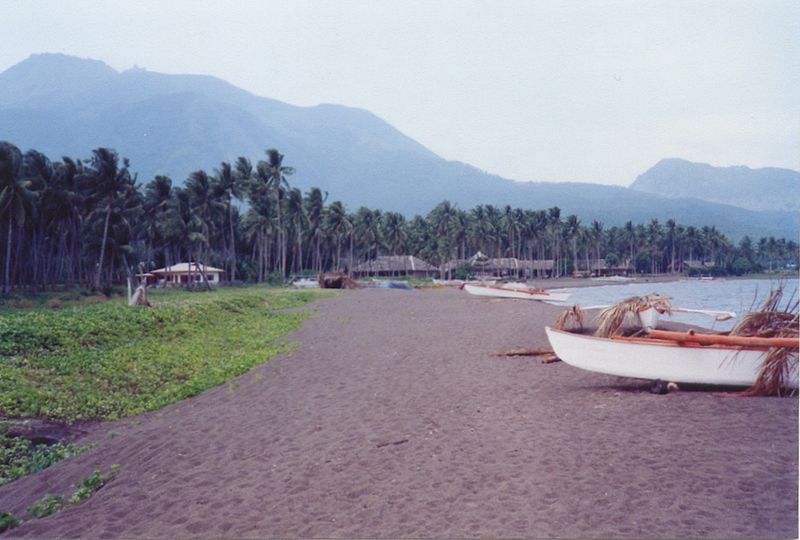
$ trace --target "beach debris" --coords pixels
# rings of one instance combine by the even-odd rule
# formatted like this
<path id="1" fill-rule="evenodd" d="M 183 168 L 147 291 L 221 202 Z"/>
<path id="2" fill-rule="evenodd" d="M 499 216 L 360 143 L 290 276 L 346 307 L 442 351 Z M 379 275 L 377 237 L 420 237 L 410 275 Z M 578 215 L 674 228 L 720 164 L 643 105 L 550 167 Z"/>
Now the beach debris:
<path id="1" fill-rule="evenodd" d="M 674 382 L 666 382 L 660 379 L 656 379 L 652 384 L 650 390 L 651 393 L 659 395 L 663 395 L 668 393 L 672 391 L 679 391 L 679 386 Z"/>
<path id="2" fill-rule="evenodd" d="M 553 326 L 559 330 L 569 330 L 567 329 L 579 330 L 583 330 L 584 312 L 577 303 L 563 311 Z"/>
<path id="3" fill-rule="evenodd" d="M 794 293 L 781 309 L 781 305 L 784 289 L 783 285 L 778 285 L 770 294 L 760 309 L 744 315 L 741 320 L 732 330 L 730 335 L 738 336 L 774 338 L 794 338 L 796 343 L 800 344 L 800 303 Z M 770 395 L 781 396 L 790 376 L 798 373 L 798 344 L 787 347 L 771 347 L 765 354 L 757 380 L 751 387 L 738 394 L 744 396 L 765 396 Z"/>
<path id="4" fill-rule="evenodd" d="M 318 280 L 320 288 L 329 289 L 355 289 L 359 288 L 359 284 L 348 276 L 343 272 L 324 272 L 319 275 Z"/>
<path id="5" fill-rule="evenodd" d="M 541 361 L 546 364 L 555 362 L 560 360 L 555 354 L 552 349 L 516 349 L 514 350 L 492 353 L 492 356 L 537 356 L 541 357 Z"/>
<path id="6" fill-rule="evenodd" d="M 394 441 L 389 441 L 378 443 L 375 447 L 380 448 L 391 445 L 398 445 L 403 444 L 408 442 L 408 439 L 400 439 L 402 440 Z"/>
<path id="7" fill-rule="evenodd" d="M 633 296 L 605 309 L 597 315 L 596 320 L 600 322 L 594 335 L 598 337 L 609 337 L 621 334 L 625 326 L 632 325 L 640 312 L 650 309 L 654 309 L 660 314 L 671 314 L 671 297 L 654 294 L 642 296 Z"/>

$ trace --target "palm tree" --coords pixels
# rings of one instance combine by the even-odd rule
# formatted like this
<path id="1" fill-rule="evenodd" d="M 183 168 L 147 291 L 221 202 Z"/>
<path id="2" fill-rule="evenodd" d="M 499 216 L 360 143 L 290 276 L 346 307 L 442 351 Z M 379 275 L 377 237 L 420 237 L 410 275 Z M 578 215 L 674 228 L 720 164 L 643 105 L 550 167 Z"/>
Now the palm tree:
<path id="1" fill-rule="evenodd" d="M 250 173 L 245 177 L 238 174 L 238 170 L 234 169 L 229 162 L 222 162 L 216 171 L 215 178 L 215 184 L 216 196 L 222 199 L 227 218 L 229 231 L 228 246 L 227 245 L 229 269 L 228 277 L 229 281 L 234 281 L 236 277 L 236 255 L 233 199 L 241 201 L 244 195 L 244 183 L 249 179 Z"/>
<path id="2" fill-rule="evenodd" d="M 599 263 L 601 251 L 601 247 L 603 243 L 604 235 L 603 224 L 597 220 L 593 220 L 590 226 L 590 236 L 594 247 L 594 251 L 595 261 Z"/>
<path id="3" fill-rule="evenodd" d="M 360 244 L 365 248 L 364 256 L 365 260 L 378 256 L 382 240 L 380 227 L 381 221 L 381 212 L 378 210 L 374 210 L 361 206 L 356 214 L 354 223 L 355 227 L 355 236 Z M 353 265 L 353 247 L 351 243 L 351 268 Z M 351 234 L 351 241 L 355 238 Z"/>
<path id="4" fill-rule="evenodd" d="M 285 232 L 281 216 L 281 186 L 289 187 L 288 181 L 286 177 L 291 175 L 295 172 L 294 168 L 283 165 L 284 155 L 274 148 L 266 149 L 267 161 L 259 161 L 256 168 L 256 175 L 267 187 L 273 191 L 277 204 L 275 208 L 277 225 L 279 254 L 281 275 L 285 277 L 286 273 L 286 243 Z"/>
<path id="5" fill-rule="evenodd" d="M 151 252 L 158 247 L 163 250 L 164 266 L 169 266 L 170 263 L 164 229 L 170 202 L 173 196 L 172 181 L 168 176 L 159 175 L 146 185 L 144 199 L 144 234 L 147 242 L 146 257 L 148 264 L 152 259 Z"/>
<path id="6" fill-rule="evenodd" d="M 95 276 L 93 284 L 94 288 L 99 288 L 105 260 L 106 244 L 108 237 L 109 222 L 114 205 L 119 197 L 127 190 L 134 188 L 134 182 L 128 170 L 129 164 L 127 158 L 123 159 L 123 165 L 120 169 L 118 155 L 114 150 L 102 147 L 93 150 L 93 155 L 89 161 L 89 168 L 86 172 L 87 180 L 92 183 L 92 196 L 96 200 L 97 210 L 105 212 L 103 230 L 99 258 L 95 272 Z"/>
<path id="7" fill-rule="evenodd" d="M 3 295 L 8 294 L 11 289 L 10 271 L 13 236 L 13 225 L 15 222 L 19 231 L 24 225 L 27 217 L 33 213 L 35 195 L 30 189 L 30 182 L 22 179 L 20 173 L 22 165 L 22 155 L 19 149 L 11 143 L 4 141 L 0 141 L 0 215 L 7 214 L 7 231 Z"/>
<path id="8" fill-rule="evenodd" d="M 452 224 L 453 228 L 452 237 L 456 247 L 456 258 L 465 259 L 467 258 L 466 251 L 466 246 L 469 234 L 470 224 L 470 218 L 468 213 L 462 210 L 455 208 Z"/>
<path id="9" fill-rule="evenodd" d="M 311 262 L 311 266 L 315 272 L 322 272 L 321 259 L 321 243 L 324 235 L 323 224 L 325 205 L 328 196 L 327 192 L 323 193 L 319 188 L 313 187 L 308 193 L 305 200 L 305 209 L 308 217 L 309 233 L 309 240 L 313 239 L 314 243 L 314 254 Z"/>
<path id="10" fill-rule="evenodd" d="M 302 237 L 308 225 L 308 219 L 303 202 L 302 192 L 297 188 L 293 188 L 288 191 L 286 202 L 287 222 L 292 227 L 295 238 L 295 245 L 293 248 L 293 256 L 292 267 L 294 272 L 300 273 L 302 269 L 303 250 Z"/>
<path id="11" fill-rule="evenodd" d="M 43 286 L 47 280 L 47 271 L 48 263 L 53 257 L 53 249 L 47 239 L 51 239 L 57 235 L 48 233 L 57 231 L 58 227 L 54 225 L 53 220 L 58 218 L 57 204 L 59 197 L 58 180 L 53 163 L 43 154 L 35 150 L 30 150 L 23 155 L 22 175 L 30 184 L 30 189 L 36 194 L 37 202 L 37 218 L 33 224 L 30 250 L 32 257 L 30 268 L 31 272 L 30 281 L 34 293 L 38 288 L 41 279 Z"/>
<path id="12" fill-rule="evenodd" d="M 488 242 L 493 240 L 491 224 L 489 214 L 485 206 L 479 204 L 470 211 L 471 219 L 470 218 L 471 225 L 470 235 L 472 239 L 473 251 L 477 251 L 488 252 Z"/>
<path id="13" fill-rule="evenodd" d="M 192 201 L 192 197 L 186 188 L 176 188 L 169 210 L 166 227 L 169 232 L 169 240 L 180 257 L 183 253 L 188 261 L 196 261 L 200 259 L 203 248 L 209 243 L 203 232 L 209 230 L 198 214 Z M 201 276 L 205 281 L 207 286 L 211 288 L 202 272 Z M 187 288 L 192 285 L 191 280 L 187 284 Z"/>
<path id="14" fill-rule="evenodd" d="M 351 233 L 353 226 L 352 222 L 349 218 L 344 206 L 340 201 L 334 201 L 327 209 L 325 217 L 325 227 L 329 235 L 335 239 L 336 252 L 334 262 L 334 269 L 341 269 L 341 243 L 345 235 Z"/>
<path id="15" fill-rule="evenodd" d="M 60 236 L 64 256 L 58 258 L 65 260 L 65 278 L 67 288 L 71 288 L 76 277 L 80 278 L 80 272 L 81 266 L 79 257 L 81 240 L 81 230 L 83 217 L 82 210 L 84 203 L 84 194 L 80 188 L 79 178 L 83 173 L 81 160 L 73 160 L 65 156 L 55 167 L 55 173 L 58 178 L 59 193 L 56 212 L 63 227 Z"/>
<path id="16" fill-rule="evenodd" d="M 552 245 L 554 264 L 555 277 L 559 277 L 561 274 L 560 268 L 561 258 L 560 246 L 561 240 L 561 228 L 562 224 L 560 218 L 561 209 L 558 206 L 548 209 L 548 225 L 551 232 L 553 242 Z"/>
<path id="17" fill-rule="evenodd" d="M 492 245 L 492 250 L 487 250 L 486 254 L 494 258 L 503 256 L 500 248 L 502 241 L 502 232 L 501 220 L 502 216 L 500 210 L 494 206 L 489 204 L 485 206 L 485 217 L 487 225 L 487 235 L 486 239 L 487 245 Z"/>
<path id="18" fill-rule="evenodd" d="M 274 202 L 265 189 L 252 189 L 249 196 L 250 207 L 242 223 L 246 238 L 253 247 L 253 257 L 257 263 L 257 281 L 261 282 L 265 280 L 270 267 L 271 244 L 269 240 L 274 229 Z"/>
<path id="19" fill-rule="evenodd" d="M 204 267 L 208 263 L 211 240 L 215 231 L 214 226 L 214 218 L 224 207 L 224 203 L 217 198 L 212 181 L 205 171 L 199 170 L 192 173 L 186 183 L 185 188 L 189 198 L 191 208 L 198 218 L 201 229 L 201 233 L 205 240 L 203 244 L 205 248 L 205 254 L 201 251 L 199 255 L 203 262 L 202 267 L 197 259 L 195 261 L 205 284 L 210 289 Z"/>
<path id="20" fill-rule="evenodd" d="M 435 235 L 439 249 L 436 257 L 442 265 L 453 258 L 453 248 L 454 244 L 452 236 L 453 224 L 455 214 L 455 210 L 449 201 L 445 200 L 434 208 L 428 215 L 428 220 Z"/>
<path id="21" fill-rule="evenodd" d="M 570 240 L 572 245 L 573 259 L 573 271 L 578 271 L 578 242 L 580 238 L 580 230 L 581 232 L 580 221 L 576 215 L 572 214 L 572 215 L 567 216 L 564 227 L 564 235 L 566 240 Z"/>
<path id="22" fill-rule="evenodd" d="M 660 272 L 660 254 L 659 246 L 663 236 L 663 229 L 658 220 L 659 219 L 652 219 L 647 229 L 647 235 L 648 243 L 651 255 L 651 268 L 650 272 L 653 274 Z"/>

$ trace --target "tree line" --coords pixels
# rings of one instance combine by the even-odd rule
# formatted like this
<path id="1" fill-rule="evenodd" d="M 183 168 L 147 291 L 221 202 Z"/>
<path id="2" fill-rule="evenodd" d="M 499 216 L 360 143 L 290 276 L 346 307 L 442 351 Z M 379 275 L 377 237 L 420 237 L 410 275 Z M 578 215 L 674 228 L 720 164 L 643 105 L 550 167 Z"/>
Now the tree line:
<path id="1" fill-rule="evenodd" d="M 268 149 L 256 163 L 244 157 L 221 163 L 212 173 L 201 169 L 191 173 L 181 188 L 167 176 L 156 176 L 141 186 L 128 161 L 110 148 L 96 148 L 86 160 L 66 157 L 54 162 L 37 150 L 22 151 L 10 142 L 0 142 L 0 237 L 4 295 L 17 286 L 34 291 L 60 286 L 109 287 L 136 273 L 181 262 L 194 261 L 224 268 L 226 281 L 281 281 L 288 275 L 351 268 L 378 255 L 415 255 L 439 267 L 451 259 L 466 259 L 479 251 L 492 258 L 553 259 L 555 277 L 591 268 L 602 258 L 609 266 L 628 265 L 633 271 L 645 273 L 685 272 L 685 261 L 715 263 L 706 272 L 742 273 L 780 268 L 798 261 L 798 243 L 787 239 L 745 237 L 736 245 L 714 227 L 683 226 L 672 220 L 607 227 L 597 220 L 584 223 L 575 215 L 562 216 L 559 207 L 535 210 L 485 204 L 464 211 L 444 200 L 426 215 L 408 219 L 400 213 L 362 207 L 351 213 L 340 200 L 328 202 L 328 194 L 315 187 L 304 194 L 287 181 L 294 172 L 277 149 Z"/>

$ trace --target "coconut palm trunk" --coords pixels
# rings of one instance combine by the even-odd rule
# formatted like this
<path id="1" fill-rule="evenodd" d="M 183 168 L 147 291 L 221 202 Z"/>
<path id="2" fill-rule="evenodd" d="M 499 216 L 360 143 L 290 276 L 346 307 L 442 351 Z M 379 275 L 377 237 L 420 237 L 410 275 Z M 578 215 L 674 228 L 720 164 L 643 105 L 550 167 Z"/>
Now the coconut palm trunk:
<path id="1" fill-rule="evenodd" d="M 13 207 L 9 209 L 8 223 L 7 238 L 5 260 L 4 281 L 3 294 L 8 294 L 10 291 L 10 273 L 11 251 L 12 241 Z"/>
<path id="2" fill-rule="evenodd" d="M 229 201 L 228 208 L 229 225 L 230 237 L 230 260 L 231 270 L 229 275 L 230 282 L 235 281 L 236 273 L 236 258 L 235 235 L 233 220 L 233 213 L 231 209 L 230 199 Z"/>
<path id="3" fill-rule="evenodd" d="M 108 235 L 109 222 L 112 210 L 112 206 L 109 201 L 107 208 L 104 224 L 104 230 L 97 270 L 94 285 L 95 289 L 99 289 L 102 276 L 102 271 L 104 260 Z"/>

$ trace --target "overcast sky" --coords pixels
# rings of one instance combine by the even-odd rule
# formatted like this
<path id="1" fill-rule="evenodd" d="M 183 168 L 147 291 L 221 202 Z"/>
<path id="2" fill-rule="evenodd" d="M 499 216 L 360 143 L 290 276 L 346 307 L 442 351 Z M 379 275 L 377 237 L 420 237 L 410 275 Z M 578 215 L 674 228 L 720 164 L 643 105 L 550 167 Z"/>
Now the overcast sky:
<path id="1" fill-rule="evenodd" d="M 198 73 L 217 76 L 254 93 L 298 105 L 333 103 L 368 109 L 445 158 L 467 162 L 487 171 L 518 180 L 577 180 L 626 185 L 664 156 L 721 165 L 800 167 L 800 1 L 774 1 L 479 1 L 391 0 L 302 2 L 158 0 L 154 1 L 0 0 L 0 72 L 38 52 L 56 52 L 101 60 L 119 70 L 137 66 L 164 73 Z"/>

